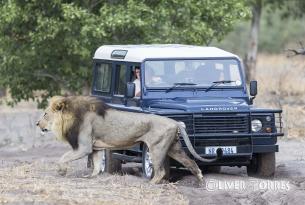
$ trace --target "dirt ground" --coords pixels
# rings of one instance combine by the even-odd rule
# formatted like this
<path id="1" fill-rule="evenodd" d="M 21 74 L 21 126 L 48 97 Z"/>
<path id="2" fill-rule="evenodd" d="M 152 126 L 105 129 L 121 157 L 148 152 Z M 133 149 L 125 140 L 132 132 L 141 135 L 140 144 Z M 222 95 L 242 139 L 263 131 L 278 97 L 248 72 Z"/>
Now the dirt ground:
<path id="1" fill-rule="evenodd" d="M 50 143 L 22 151 L 18 148 L 4 147 L 0 148 L 0 204 L 225 204 L 304 204 L 305 198 L 305 150 L 304 141 L 283 139 L 279 141 L 280 151 L 277 155 L 277 168 L 275 178 L 271 180 L 247 177 L 245 167 L 240 168 L 234 167 L 223 167 L 220 174 L 212 173 L 204 173 L 205 183 L 198 185 L 195 177 L 185 170 L 173 170 L 173 183 L 165 182 L 159 185 L 153 185 L 141 177 L 141 167 L 134 164 L 124 166 L 124 174 L 116 175 L 102 174 L 95 178 L 88 179 L 81 177 L 91 171 L 86 168 L 86 159 L 77 161 L 70 165 L 67 177 L 59 176 L 56 171 L 56 163 L 58 159 L 69 147 L 58 143 L 54 140 Z"/>

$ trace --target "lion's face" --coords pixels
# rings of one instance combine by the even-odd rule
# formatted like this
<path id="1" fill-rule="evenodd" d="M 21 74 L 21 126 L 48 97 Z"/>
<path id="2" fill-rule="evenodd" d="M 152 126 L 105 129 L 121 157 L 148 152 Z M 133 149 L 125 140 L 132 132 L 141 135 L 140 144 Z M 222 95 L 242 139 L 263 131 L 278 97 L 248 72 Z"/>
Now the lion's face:
<path id="1" fill-rule="evenodd" d="M 49 108 L 47 108 L 44 113 L 44 115 L 40 118 L 42 119 L 39 119 L 36 125 L 40 128 L 42 132 L 46 132 L 50 130 L 51 130 L 54 117 L 54 111 L 53 111 Z"/>
<path id="2" fill-rule="evenodd" d="M 51 98 L 49 106 L 45 111 L 43 116 L 41 118 L 36 124 L 41 130 L 43 132 L 49 131 L 52 130 L 55 117 L 56 117 L 56 114 L 61 111 L 64 105 L 64 101 L 65 99 L 64 97 L 56 96 Z"/>

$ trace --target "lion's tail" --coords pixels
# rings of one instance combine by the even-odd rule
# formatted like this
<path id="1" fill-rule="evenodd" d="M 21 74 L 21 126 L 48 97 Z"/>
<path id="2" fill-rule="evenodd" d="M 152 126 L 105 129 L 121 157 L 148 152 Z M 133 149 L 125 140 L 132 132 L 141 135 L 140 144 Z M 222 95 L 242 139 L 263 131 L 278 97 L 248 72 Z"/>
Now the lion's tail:
<path id="1" fill-rule="evenodd" d="M 191 143 L 189 138 L 187 134 L 184 126 L 183 123 L 179 122 L 177 123 L 178 127 L 186 145 L 188 149 L 194 157 L 195 158 L 203 162 L 213 162 L 217 160 L 222 157 L 222 151 L 221 149 L 217 150 L 217 156 L 211 159 L 202 158 L 195 150 Z"/>

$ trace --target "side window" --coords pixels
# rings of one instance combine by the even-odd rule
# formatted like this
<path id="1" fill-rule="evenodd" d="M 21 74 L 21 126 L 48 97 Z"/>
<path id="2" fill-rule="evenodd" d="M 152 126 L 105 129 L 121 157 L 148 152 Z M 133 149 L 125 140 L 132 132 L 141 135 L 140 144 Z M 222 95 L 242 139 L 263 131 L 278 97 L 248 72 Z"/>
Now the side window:
<path id="1" fill-rule="evenodd" d="M 129 82 L 133 82 L 137 79 L 141 80 L 140 79 L 140 71 L 139 71 L 141 66 L 140 64 L 131 64 L 129 67 L 128 71 L 127 72 L 127 76 L 129 76 L 128 81 Z M 139 72 L 139 73 L 137 76 L 137 72 Z M 138 71 L 135 70 L 138 69 Z"/>
<path id="2" fill-rule="evenodd" d="M 125 94 L 126 82 L 126 78 L 127 66 L 125 65 L 116 65 L 116 75 L 115 86 L 115 90 L 114 94 L 117 95 L 123 95 Z"/>
<path id="3" fill-rule="evenodd" d="M 112 76 L 111 64 L 101 63 L 97 64 L 96 65 L 96 78 L 95 82 L 94 87 L 96 91 L 107 92 L 109 93 L 110 92 L 111 82 L 111 74 Z"/>

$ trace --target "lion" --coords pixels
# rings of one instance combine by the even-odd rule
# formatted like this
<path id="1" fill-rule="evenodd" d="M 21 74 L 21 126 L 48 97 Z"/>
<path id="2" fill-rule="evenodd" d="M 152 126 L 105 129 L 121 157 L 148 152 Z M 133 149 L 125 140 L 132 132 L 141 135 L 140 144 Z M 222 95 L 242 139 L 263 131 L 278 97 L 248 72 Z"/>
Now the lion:
<path id="1" fill-rule="evenodd" d="M 69 143 L 73 149 L 63 155 L 60 159 L 58 164 L 59 168 L 58 171 L 60 175 L 65 175 L 67 171 L 67 164 L 72 161 L 82 158 L 91 154 L 93 155 L 93 169 L 91 177 L 98 175 L 100 171 L 100 156 L 97 152 L 102 149 L 122 149 L 131 147 L 138 143 L 144 143 L 148 146 L 152 160 L 154 171 L 154 175 L 150 182 L 154 183 L 159 183 L 165 175 L 165 170 L 163 164 L 164 160 L 168 156 L 176 160 L 191 171 L 197 178 L 201 182 L 203 178 L 201 171 L 195 161 L 189 158 L 183 149 L 178 135 L 182 136 L 189 150 L 196 159 L 206 162 L 216 161 L 221 154 L 212 159 L 203 159 L 197 154 L 192 146 L 182 123 L 169 118 L 153 114 L 137 113 L 122 111 L 112 108 L 96 97 L 82 96 L 70 96 L 66 97 L 60 96 L 55 96 L 50 99 L 49 105 L 46 109 L 43 116 L 37 123 L 42 132 L 53 131 L 57 138 Z"/>

